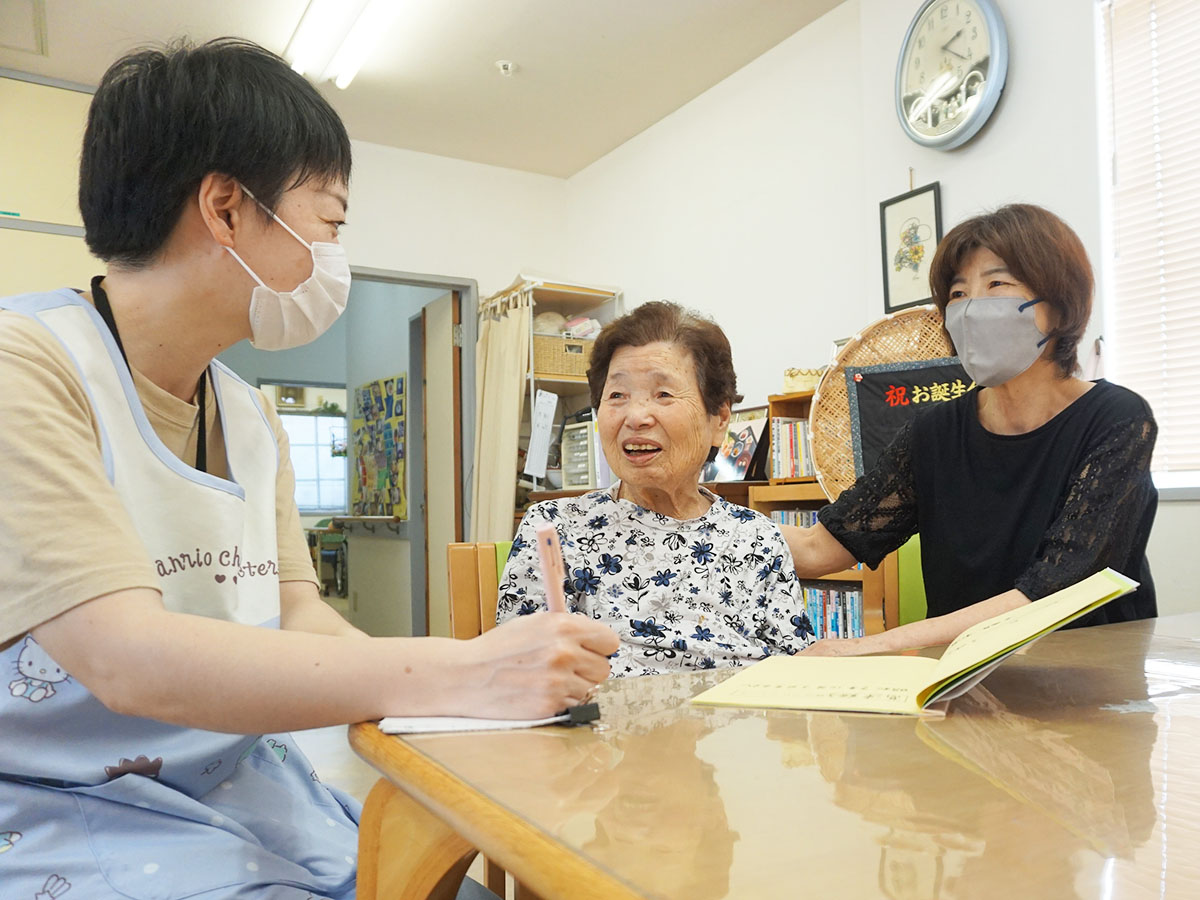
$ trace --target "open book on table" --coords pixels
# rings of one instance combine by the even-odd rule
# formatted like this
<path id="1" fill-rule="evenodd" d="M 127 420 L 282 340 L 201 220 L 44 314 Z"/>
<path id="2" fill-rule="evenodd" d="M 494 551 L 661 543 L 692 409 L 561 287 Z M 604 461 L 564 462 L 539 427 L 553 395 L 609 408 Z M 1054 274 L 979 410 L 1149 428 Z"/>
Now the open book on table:
<path id="1" fill-rule="evenodd" d="M 1056 593 L 968 628 L 949 644 L 940 659 L 911 656 L 828 657 L 773 656 L 746 669 L 691 699 L 693 703 L 713 705 L 871 712 L 916 715 L 938 701 L 947 701 L 970 690 L 1011 653 L 1110 601 L 1137 589 L 1138 583 L 1108 568 Z"/>

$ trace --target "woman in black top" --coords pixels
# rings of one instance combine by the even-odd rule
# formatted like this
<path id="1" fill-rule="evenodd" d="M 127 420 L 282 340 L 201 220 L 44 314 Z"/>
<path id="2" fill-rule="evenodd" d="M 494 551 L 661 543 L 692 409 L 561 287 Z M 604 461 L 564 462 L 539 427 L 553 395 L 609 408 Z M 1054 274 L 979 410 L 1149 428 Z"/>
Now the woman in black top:
<path id="1" fill-rule="evenodd" d="M 873 468 L 817 515 L 820 523 L 809 529 L 784 528 L 800 577 L 817 577 L 861 561 L 872 567 L 919 531 L 929 618 L 865 638 L 816 642 L 804 652 L 827 655 L 858 654 L 946 643 L 977 622 L 1037 600 L 1108 566 L 1140 582 L 1140 589 L 1074 622 L 1077 627 L 1156 616 L 1155 596 L 1145 551 L 1158 500 L 1149 469 L 1157 428 L 1148 404 L 1137 394 L 1103 380 L 1088 382 L 1077 378 L 1076 350 L 1091 312 L 1093 276 L 1085 251 L 1076 234 L 1052 212 L 1019 203 L 960 223 L 939 245 L 930 270 L 931 291 L 964 366 L 979 387 L 956 400 L 928 406 L 900 431 Z"/>

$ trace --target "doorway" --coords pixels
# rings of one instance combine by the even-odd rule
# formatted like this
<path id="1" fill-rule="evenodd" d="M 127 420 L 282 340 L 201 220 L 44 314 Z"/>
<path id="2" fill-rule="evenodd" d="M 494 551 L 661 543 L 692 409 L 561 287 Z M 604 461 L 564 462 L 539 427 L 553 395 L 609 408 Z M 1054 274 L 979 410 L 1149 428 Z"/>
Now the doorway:
<path id="1" fill-rule="evenodd" d="M 360 383 L 355 378 L 383 378 L 388 356 L 378 348 L 390 345 L 395 368 L 402 360 L 408 374 L 407 405 L 407 521 L 370 531 L 367 522 L 351 525 L 351 533 L 360 543 L 356 564 L 366 555 L 366 563 L 353 568 L 361 580 L 351 584 L 353 619 L 371 634 L 449 635 L 445 545 L 470 533 L 472 470 L 475 434 L 475 353 L 462 349 L 475 347 L 478 289 L 474 280 L 353 267 L 354 285 L 373 296 L 362 316 L 350 323 L 347 346 L 348 389 L 352 392 Z M 390 296 L 392 304 L 405 298 L 403 325 L 391 316 L 384 325 L 372 312 L 383 308 Z M 375 370 L 360 368 L 359 347 L 376 347 Z"/>

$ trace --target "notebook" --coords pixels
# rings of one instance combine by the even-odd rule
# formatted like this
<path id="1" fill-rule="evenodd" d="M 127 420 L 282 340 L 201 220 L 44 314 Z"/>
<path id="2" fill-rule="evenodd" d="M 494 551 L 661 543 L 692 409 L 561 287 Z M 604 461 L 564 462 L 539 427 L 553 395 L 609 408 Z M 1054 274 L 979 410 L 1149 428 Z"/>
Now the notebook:
<path id="1" fill-rule="evenodd" d="M 710 705 L 847 711 L 918 715 L 936 703 L 953 699 L 971 689 L 1013 652 L 1110 601 L 1137 589 L 1138 583 L 1108 568 L 1056 593 L 968 628 L 948 646 L 940 659 L 911 656 L 825 657 L 773 656 L 750 667 L 691 699 L 693 703 Z"/>

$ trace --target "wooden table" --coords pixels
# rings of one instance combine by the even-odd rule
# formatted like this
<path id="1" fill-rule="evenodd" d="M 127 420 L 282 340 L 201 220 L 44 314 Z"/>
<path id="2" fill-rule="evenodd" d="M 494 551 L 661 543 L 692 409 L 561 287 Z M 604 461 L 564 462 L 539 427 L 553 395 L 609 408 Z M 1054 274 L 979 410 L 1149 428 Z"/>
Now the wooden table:
<path id="1" fill-rule="evenodd" d="M 359 898 L 450 896 L 477 847 L 544 898 L 876 898 L 1111 898 L 1200 896 L 1200 613 L 1160 620 L 1055 633 L 1010 659 L 940 719 L 691 707 L 687 699 L 729 671 L 613 681 L 601 691 L 604 727 L 400 738 L 381 735 L 372 723 L 351 728 L 352 746 L 386 776 L 370 795 L 362 824 Z"/>

